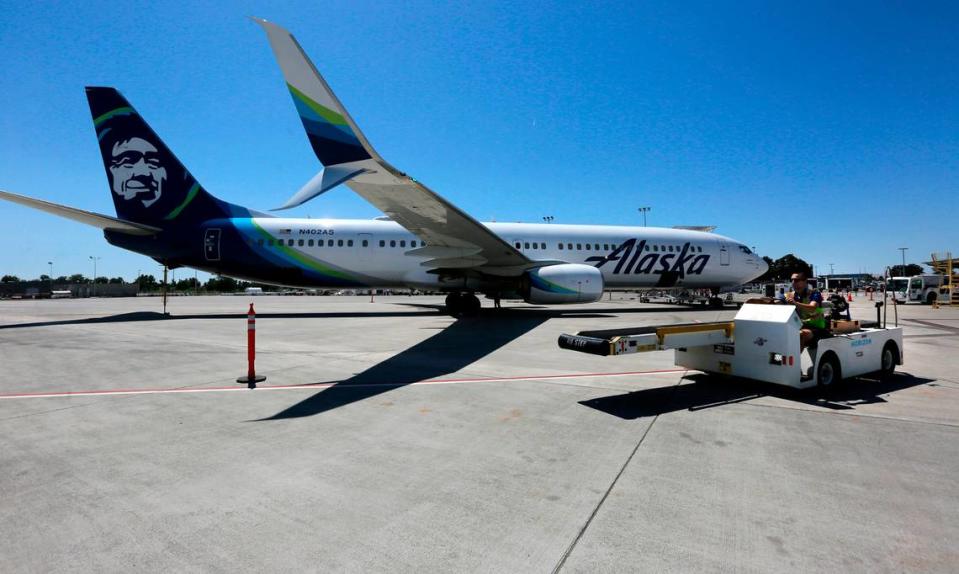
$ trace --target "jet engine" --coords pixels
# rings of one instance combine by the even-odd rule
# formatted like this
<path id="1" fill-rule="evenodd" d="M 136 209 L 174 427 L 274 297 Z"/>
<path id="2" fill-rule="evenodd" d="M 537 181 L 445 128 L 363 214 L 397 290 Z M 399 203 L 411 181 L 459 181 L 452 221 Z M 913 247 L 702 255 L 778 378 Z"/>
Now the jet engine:
<path id="1" fill-rule="evenodd" d="M 556 304 L 594 302 L 600 300 L 603 294 L 604 282 L 601 271 L 594 267 L 582 264 L 557 264 L 530 270 L 526 272 L 525 279 L 524 300 L 529 303 L 538 304 Z"/>

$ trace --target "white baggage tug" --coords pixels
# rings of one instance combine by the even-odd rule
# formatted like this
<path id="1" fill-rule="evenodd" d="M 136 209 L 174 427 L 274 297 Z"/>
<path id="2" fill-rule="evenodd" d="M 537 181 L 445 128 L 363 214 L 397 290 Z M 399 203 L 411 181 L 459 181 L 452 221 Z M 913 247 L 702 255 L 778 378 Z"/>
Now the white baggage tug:
<path id="1" fill-rule="evenodd" d="M 605 356 L 675 349 L 675 365 L 705 372 L 741 377 L 803 389 L 815 386 L 826 387 L 843 379 L 874 372 L 890 375 L 903 361 L 901 328 L 870 327 L 860 326 L 858 321 L 831 321 L 828 335 L 811 344 L 804 352 L 800 352 L 800 331 L 802 324 L 794 306 L 764 302 L 745 303 L 732 321 L 724 322 L 683 324 L 620 330 L 580 332 L 576 335 L 562 334 L 558 340 L 561 348 Z"/>

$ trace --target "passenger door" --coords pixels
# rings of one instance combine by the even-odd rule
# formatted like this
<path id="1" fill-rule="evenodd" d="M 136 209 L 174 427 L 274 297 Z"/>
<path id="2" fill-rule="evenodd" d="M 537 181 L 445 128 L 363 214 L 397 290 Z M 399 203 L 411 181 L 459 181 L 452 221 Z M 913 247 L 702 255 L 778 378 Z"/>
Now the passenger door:
<path id="1" fill-rule="evenodd" d="M 204 256 L 207 261 L 220 261 L 220 247 L 221 229 L 217 228 L 211 228 L 204 231 Z"/>
<path id="2" fill-rule="evenodd" d="M 730 263 L 730 258 L 729 249 L 727 244 L 724 240 L 719 240 L 720 250 L 720 266 L 728 266 Z"/>

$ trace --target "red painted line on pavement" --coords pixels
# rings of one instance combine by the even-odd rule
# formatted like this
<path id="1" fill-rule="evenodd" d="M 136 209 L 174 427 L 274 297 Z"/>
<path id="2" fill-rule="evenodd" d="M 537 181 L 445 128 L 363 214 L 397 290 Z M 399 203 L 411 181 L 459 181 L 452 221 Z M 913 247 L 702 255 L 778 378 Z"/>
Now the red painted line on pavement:
<path id="1" fill-rule="evenodd" d="M 688 369 L 664 369 L 658 370 L 601 373 L 580 373 L 501 377 L 446 379 L 419 381 L 408 383 L 363 383 L 344 385 L 352 388 L 385 387 L 399 387 L 413 385 L 436 384 L 456 384 L 511 381 L 614 377 L 666 374 L 686 371 Z M 125 389 L 110 389 L 75 391 L 22 393 L 0 393 L 0 399 L 33 398 L 45 398 L 79 396 L 155 394 L 222 392 L 249 391 L 245 386 L 210 387 Z M 343 382 L 310 383 L 295 385 L 258 385 L 257 390 L 287 390 L 328 388 Z"/>

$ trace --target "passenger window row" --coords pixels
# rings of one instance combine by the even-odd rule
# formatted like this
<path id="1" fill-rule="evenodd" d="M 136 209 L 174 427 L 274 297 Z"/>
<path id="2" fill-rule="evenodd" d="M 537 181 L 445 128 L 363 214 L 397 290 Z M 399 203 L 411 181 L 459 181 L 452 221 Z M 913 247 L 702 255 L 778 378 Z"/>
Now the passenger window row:
<path id="1" fill-rule="evenodd" d="M 407 240 L 389 240 L 389 246 L 394 248 L 398 246 L 404 249 L 407 245 Z M 426 243 L 422 241 L 418 242 L 415 240 L 409 240 L 409 246 L 413 248 L 420 247 L 425 247 Z M 385 240 L 379 240 L 379 247 L 385 247 L 387 243 Z"/>
<path id="2" fill-rule="evenodd" d="M 519 242 L 515 242 L 514 245 L 516 249 L 546 249 L 546 243 L 532 242 L 534 243 L 526 242 L 523 243 Z"/>
<path id="3" fill-rule="evenodd" d="M 276 246 L 323 247 L 354 247 L 354 239 L 317 239 L 300 240 L 288 239 L 267 240 L 257 239 L 257 245 L 271 247 Z M 558 250 L 599 251 L 611 251 L 617 248 L 617 244 L 599 243 L 557 243 Z M 412 248 L 427 246 L 425 242 L 414 240 L 378 240 L 379 247 L 404 248 L 408 246 Z M 663 252 L 682 252 L 682 246 L 666 245 L 651 245 L 647 244 L 644 251 Z M 518 249 L 546 250 L 546 242 L 514 242 L 514 246 Z M 703 252 L 702 246 L 690 246 L 689 252 Z M 361 242 L 361 247 L 369 247 L 369 241 L 364 238 Z M 739 247 L 747 253 L 748 249 Z"/>
<path id="4" fill-rule="evenodd" d="M 598 243 L 558 243 L 557 248 L 561 250 L 596 251 L 611 251 L 620 246 L 618 244 Z M 645 245 L 645 251 L 664 252 L 682 252 L 682 246 L 664 245 Z M 541 242 L 513 242 L 516 249 L 547 249 L 546 244 Z M 691 245 L 688 252 L 702 252 L 702 246 Z"/>
<path id="5" fill-rule="evenodd" d="M 275 240 L 271 239 L 265 240 L 261 238 L 256 241 L 257 245 L 261 247 L 265 245 L 269 247 L 277 246 L 322 247 L 354 247 L 354 239 L 329 239 L 325 240 L 321 239 L 316 240 L 312 239 L 305 240 L 303 239 L 296 240 L 292 239 L 279 239 Z M 409 247 L 425 247 L 426 243 L 422 241 L 411 240 L 407 243 L 407 240 L 389 240 L 389 247 L 406 247 L 409 242 Z M 369 247 L 369 241 L 364 239 L 359 243 L 363 247 Z M 379 247 L 386 247 L 386 240 L 379 240 Z"/>
<path id="6" fill-rule="evenodd" d="M 664 245 L 653 245 L 651 250 L 650 245 L 646 244 L 644 251 L 648 251 L 652 250 L 654 252 L 682 252 L 682 246 Z M 702 246 L 691 245 L 688 252 L 702 252 Z"/>

